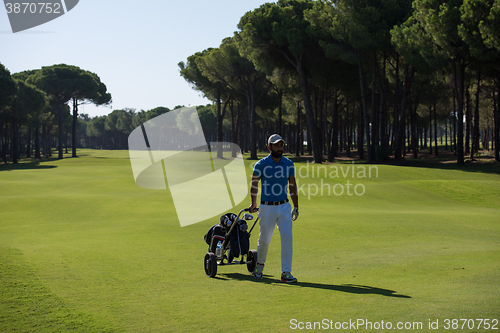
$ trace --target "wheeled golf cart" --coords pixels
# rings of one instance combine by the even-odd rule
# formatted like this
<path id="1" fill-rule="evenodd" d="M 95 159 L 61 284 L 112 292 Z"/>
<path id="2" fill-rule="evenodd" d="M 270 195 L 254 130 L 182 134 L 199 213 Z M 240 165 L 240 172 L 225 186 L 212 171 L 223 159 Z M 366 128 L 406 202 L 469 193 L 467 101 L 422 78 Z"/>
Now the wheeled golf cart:
<path id="1" fill-rule="evenodd" d="M 204 261 L 204 265 L 205 273 L 210 277 L 216 277 L 218 266 L 241 264 L 246 264 L 248 271 L 252 273 L 255 269 L 257 261 L 257 250 L 249 250 L 249 237 L 259 218 L 255 220 L 250 230 L 248 231 L 247 221 L 253 220 L 253 216 L 249 213 L 245 213 L 243 219 L 240 219 L 240 215 L 244 212 L 249 212 L 248 208 L 242 210 L 236 215 L 233 213 L 228 213 L 221 216 L 219 224 L 213 225 L 204 237 L 205 241 L 209 245 L 208 252 L 205 256 Z M 233 260 L 241 255 L 241 259 L 238 261 Z"/>

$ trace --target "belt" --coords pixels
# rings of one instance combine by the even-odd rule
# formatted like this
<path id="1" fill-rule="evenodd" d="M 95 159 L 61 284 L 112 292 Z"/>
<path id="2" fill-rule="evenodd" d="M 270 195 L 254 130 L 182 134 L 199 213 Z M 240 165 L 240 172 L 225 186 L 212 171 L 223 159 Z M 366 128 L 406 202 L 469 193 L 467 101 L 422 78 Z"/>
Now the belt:
<path id="1" fill-rule="evenodd" d="M 289 201 L 287 198 L 286 200 L 280 201 L 269 202 L 261 201 L 261 204 L 266 205 L 273 205 L 275 206 L 283 204 Z"/>

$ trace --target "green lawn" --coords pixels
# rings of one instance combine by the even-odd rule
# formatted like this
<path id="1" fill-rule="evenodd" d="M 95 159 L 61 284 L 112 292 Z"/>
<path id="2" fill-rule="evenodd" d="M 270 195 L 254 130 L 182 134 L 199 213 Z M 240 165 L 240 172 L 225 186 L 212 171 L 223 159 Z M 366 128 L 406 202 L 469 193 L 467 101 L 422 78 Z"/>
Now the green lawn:
<path id="1" fill-rule="evenodd" d="M 294 225 L 294 274 L 299 280 L 298 285 L 279 284 L 280 266 L 279 232 L 274 235 L 262 281 L 255 281 L 244 265 L 219 267 L 217 278 L 207 278 L 202 263 L 207 247 L 202 237 L 218 217 L 180 228 L 169 191 L 145 190 L 135 185 L 127 151 L 80 150 L 80 157 L 0 166 L 0 332 L 245 332 L 272 332 L 307 331 L 307 322 L 332 325 L 352 322 L 367 323 L 357 328 L 367 331 L 382 331 L 381 322 L 390 322 L 395 332 L 398 321 L 407 325 L 406 332 L 444 331 L 447 320 L 457 319 L 458 331 L 462 331 L 463 319 L 474 319 L 474 329 L 463 328 L 470 332 L 494 330 L 477 329 L 478 319 L 489 319 L 490 326 L 500 319 L 500 169 L 498 164 L 466 165 L 460 169 L 451 164 L 421 163 L 405 166 L 338 163 L 319 166 L 302 161 L 296 163 L 299 185 L 300 217 Z M 440 330 L 429 330 L 429 323 L 437 320 Z M 257 236 L 254 232 L 250 248 L 256 248 Z M 238 205 L 236 211 L 249 205 L 249 199 Z M 246 160 L 247 176 L 251 176 L 250 161 Z"/>

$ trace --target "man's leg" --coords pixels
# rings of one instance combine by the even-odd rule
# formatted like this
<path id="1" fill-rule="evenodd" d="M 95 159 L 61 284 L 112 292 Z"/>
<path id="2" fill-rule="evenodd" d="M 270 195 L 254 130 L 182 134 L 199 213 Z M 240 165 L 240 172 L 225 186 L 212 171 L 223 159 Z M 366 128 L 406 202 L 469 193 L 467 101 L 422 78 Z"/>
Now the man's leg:
<path id="1" fill-rule="evenodd" d="M 279 215 L 277 223 L 280 234 L 281 242 L 281 258 L 282 272 L 291 272 L 292 267 L 293 245 L 293 240 L 292 227 L 293 225 L 291 213 L 291 205 L 287 203 L 280 206 Z"/>
<path id="2" fill-rule="evenodd" d="M 273 235 L 276 223 L 276 210 L 277 206 L 261 205 L 259 209 L 259 237 L 257 250 L 258 254 L 258 258 L 257 263 L 264 265 L 266 260 L 269 246 Z"/>

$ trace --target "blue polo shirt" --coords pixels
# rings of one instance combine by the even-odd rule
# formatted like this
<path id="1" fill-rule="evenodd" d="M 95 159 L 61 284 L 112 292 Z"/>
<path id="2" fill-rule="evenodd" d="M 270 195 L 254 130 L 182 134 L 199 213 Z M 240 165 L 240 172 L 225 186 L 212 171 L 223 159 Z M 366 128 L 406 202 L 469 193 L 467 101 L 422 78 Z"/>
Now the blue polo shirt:
<path id="1" fill-rule="evenodd" d="M 293 162 L 289 159 L 282 156 L 279 163 L 273 160 L 270 154 L 268 156 L 260 160 L 255 164 L 253 173 L 261 178 L 261 201 L 273 202 L 276 201 L 282 201 L 287 199 L 288 180 L 289 176 L 295 176 L 295 170 Z"/>

